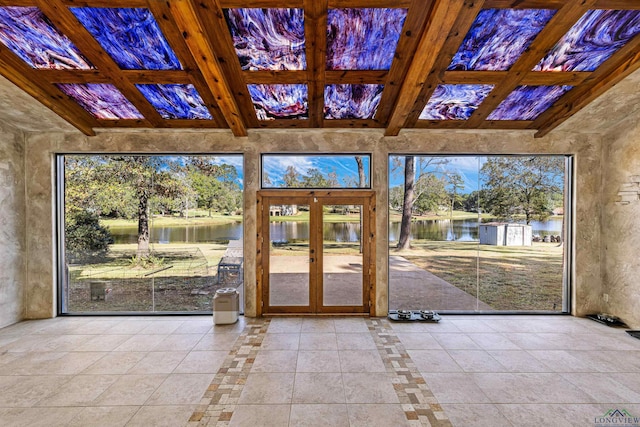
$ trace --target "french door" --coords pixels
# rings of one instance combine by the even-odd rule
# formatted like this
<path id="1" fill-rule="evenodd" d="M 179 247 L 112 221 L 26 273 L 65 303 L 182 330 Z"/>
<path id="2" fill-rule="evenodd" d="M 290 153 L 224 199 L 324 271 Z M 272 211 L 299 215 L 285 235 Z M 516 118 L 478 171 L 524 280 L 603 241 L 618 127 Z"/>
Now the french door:
<path id="1" fill-rule="evenodd" d="M 262 314 L 373 314 L 371 302 L 373 293 L 375 269 L 373 265 L 374 232 L 374 195 L 372 191 L 361 190 L 325 191 L 293 190 L 274 191 L 258 192 L 258 205 L 260 222 L 258 226 L 258 287 L 261 298 L 260 308 Z"/>

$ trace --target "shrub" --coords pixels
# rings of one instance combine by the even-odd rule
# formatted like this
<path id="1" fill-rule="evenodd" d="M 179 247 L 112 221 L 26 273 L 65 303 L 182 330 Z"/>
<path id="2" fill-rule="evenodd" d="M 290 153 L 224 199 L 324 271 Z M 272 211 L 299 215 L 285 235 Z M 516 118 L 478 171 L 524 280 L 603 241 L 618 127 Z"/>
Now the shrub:
<path id="1" fill-rule="evenodd" d="M 78 211 L 76 212 L 67 214 L 65 220 L 65 232 L 66 254 L 69 262 L 84 262 L 96 258 L 103 257 L 107 254 L 109 247 L 114 241 L 109 229 L 100 225 L 98 216 L 86 211 Z"/>

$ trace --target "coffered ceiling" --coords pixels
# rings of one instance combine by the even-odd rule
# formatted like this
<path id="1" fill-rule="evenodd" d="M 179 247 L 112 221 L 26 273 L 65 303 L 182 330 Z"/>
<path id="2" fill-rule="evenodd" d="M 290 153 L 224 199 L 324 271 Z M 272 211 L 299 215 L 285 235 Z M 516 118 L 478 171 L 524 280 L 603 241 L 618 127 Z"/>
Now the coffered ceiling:
<path id="1" fill-rule="evenodd" d="M 236 136 L 245 136 L 250 128 L 383 128 L 386 135 L 396 135 L 404 128 L 465 129 L 536 129 L 536 136 L 543 136 L 640 67 L 640 1 L 632 0 L 449 0 L 168 0 L 0 0 L 0 73 L 84 133 L 92 136 L 97 128 L 228 128 Z"/>

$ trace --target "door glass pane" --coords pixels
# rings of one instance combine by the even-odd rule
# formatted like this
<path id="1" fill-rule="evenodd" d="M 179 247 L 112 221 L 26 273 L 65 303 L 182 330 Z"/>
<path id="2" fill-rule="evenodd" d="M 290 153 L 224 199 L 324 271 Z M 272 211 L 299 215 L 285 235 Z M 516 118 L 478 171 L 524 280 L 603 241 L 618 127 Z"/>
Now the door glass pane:
<path id="1" fill-rule="evenodd" d="M 274 205 L 269 206 L 270 223 L 269 230 L 270 245 L 269 258 L 269 306 L 308 306 L 310 292 L 309 269 L 309 205 Z"/>
<path id="2" fill-rule="evenodd" d="M 363 205 L 328 205 L 323 207 L 323 257 L 322 261 L 323 269 L 323 306 L 363 306 L 363 255 L 361 239 Z"/>

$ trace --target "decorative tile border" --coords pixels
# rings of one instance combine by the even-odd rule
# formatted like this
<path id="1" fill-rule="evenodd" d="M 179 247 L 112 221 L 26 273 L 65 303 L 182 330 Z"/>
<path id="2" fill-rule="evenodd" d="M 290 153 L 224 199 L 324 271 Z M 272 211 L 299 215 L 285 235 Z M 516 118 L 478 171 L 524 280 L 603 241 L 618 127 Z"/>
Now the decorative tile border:
<path id="1" fill-rule="evenodd" d="M 452 425 L 400 341 L 390 326 L 388 319 L 365 319 L 365 320 L 397 394 L 410 426 L 415 427 L 431 426 L 436 427 L 451 427 Z M 235 343 L 195 411 L 187 423 L 187 427 L 213 426 L 217 427 L 228 426 L 237 404 L 243 388 L 260 348 L 270 323 L 270 319 L 250 319 L 244 330 Z"/>
<path id="2" fill-rule="evenodd" d="M 391 328 L 387 319 L 372 318 L 366 321 L 388 373 L 393 376 L 392 382 L 408 421 L 411 426 L 420 427 L 424 426 L 443 427 L 451 427 L 452 425 L 441 406 L 428 387 L 425 381 L 399 339 Z"/>
<path id="3" fill-rule="evenodd" d="M 229 354 L 226 358 L 187 424 L 188 427 L 203 426 L 228 426 L 249 373 L 254 362 L 270 323 L 270 319 L 249 319 L 245 329 L 238 338 Z"/>

